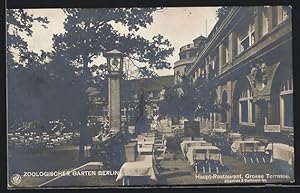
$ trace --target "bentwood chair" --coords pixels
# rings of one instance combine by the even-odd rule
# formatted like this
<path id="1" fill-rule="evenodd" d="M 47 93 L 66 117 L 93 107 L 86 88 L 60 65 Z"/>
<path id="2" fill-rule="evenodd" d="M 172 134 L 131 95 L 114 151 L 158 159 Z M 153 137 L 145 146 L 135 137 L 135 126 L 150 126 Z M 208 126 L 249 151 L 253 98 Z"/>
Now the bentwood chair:
<path id="1" fill-rule="evenodd" d="M 256 152 L 256 147 L 255 149 L 256 144 L 252 143 L 245 143 L 244 146 L 245 144 L 245 149 L 244 153 L 246 160 L 248 157 L 253 165 L 253 158 Z M 246 162 L 247 164 L 247 161 Z"/>
<path id="2" fill-rule="evenodd" d="M 212 168 L 216 168 L 216 172 L 219 173 L 220 157 L 220 150 L 217 149 L 213 149 L 209 151 L 208 161 L 209 167 L 209 171 L 210 173 Z"/>
<path id="3" fill-rule="evenodd" d="M 261 159 L 263 163 L 266 163 L 266 153 L 265 155 L 266 144 L 261 142 L 257 144 L 256 157 L 256 159 L 257 163 L 261 163 L 260 162 L 259 160 Z"/>
<path id="4" fill-rule="evenodd" d="M 198 173 L 198 168 L 201 167 L 202 167 L 202 172 L 205 173 L 206 161 L 206 149 L 196 149 L 193 157 L 193 160 L 195 164 L 194 163 L 196 173 Z"/>

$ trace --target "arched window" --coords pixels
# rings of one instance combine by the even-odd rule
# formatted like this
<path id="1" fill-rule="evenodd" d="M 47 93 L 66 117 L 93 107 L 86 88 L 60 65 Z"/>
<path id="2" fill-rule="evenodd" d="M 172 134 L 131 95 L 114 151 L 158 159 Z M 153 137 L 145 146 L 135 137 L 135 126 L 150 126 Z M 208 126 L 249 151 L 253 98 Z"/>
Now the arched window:
<path id="1" fill-rule="evenodd" d="M 284 81 L 281 87 L 280 98 L 280 119 L 281 127 L 288 128 L 293 128 L 293 82 L 292 77 L 289 77 L 288 79 Z"/>
<path id="2" fill-rule="evenodd" d="M 255 123 L 255 105 L 253 102 L 253 94 L 250 86 L 249 83 L 241 90 L 241 91 L 239 99 L 239 123 L 245 125 L 254 125 Z"/>

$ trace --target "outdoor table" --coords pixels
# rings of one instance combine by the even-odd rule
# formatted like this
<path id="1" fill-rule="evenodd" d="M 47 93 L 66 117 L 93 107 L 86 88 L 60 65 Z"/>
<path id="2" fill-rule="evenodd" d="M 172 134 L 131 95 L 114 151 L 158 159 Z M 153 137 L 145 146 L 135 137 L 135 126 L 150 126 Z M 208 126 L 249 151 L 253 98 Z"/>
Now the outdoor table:
<path id="1" fill-rule="evenodd" d="M 215 128 L 211 131 L 213 131 L 213 133 L 218 134 L 222 134 L 226 132 L 226 129 L 220 128 Z"/>
<path id="2" fill-rule="evenodd" d="M 134 162 L 125 162 L 122 166 L 117 177 L 116 181 L 123 179 L 123 185 L 125 185 L 125 182 L 128 186 L 129 184 L 129 178 L 126 178 L 127 177 L 150 177 L 151 180 L 157 181 L 156 174 L 158 173 L 156 167 L 155 160 L 153 156 L 154 155 L 140 155 L 138 158 L 138 160 Z"/>
<path id="3" fill-rule="evenodd" d="M 155 142 L 155 137 L 142 137 L 138 138 L 138 142 L 139 146 L 141 144 L 154 144 Z"/>
<path id="4" fill-rule="evenodd" d="M 204 128 L 200 130 L 200 133 L 205 135 L 209 135 L 211 132 L 211 130 L 207 128 Z"/>
<path id="5" fill-rule="evenodd" d="M 203 140 L 201 141 L 196 140 L 198 141 L 191 140 L 187 140 L 189 141 L 184 141 L 180 144 L 181 148 L 181 149 L 184 155 L 187 151 L 188 147 L 189 144 L 193 144 L 194 143 L 200 145 L 204 143 L 205 143 L 207 142 Z"/>
<path id="6" fill-rule="evenodd" d="M 255 152 L 256 152 L 257 146 L 259 143 L 259 141 L 253 140 L 251 141 L 234 141 L 232 145 L 231 144 L 231 148 L 232 152 L 236 153 L 238 152 L 245 153 L 245 151 L 250 152 L 248 151 Z M 242 146 L 244 145 L 248 145 L 251 144 L 249 145 L 254 147 L 250 149 L 253 149 L 251 150 L 243 149 Z"/>
<path id="7" fill-rule="evenodd" d="M 146 133 L 145 136 L 146 137 L 155 137 L 156 133 L 152 132 L 148 132 L 150 133 Z"/>
<path id="8" fill-rule="evenodd" d="M 288 162 L 289 165 L 293 165 L 294 155 L 294 147 L 290 146 L 286 144 L 278 143 L 269 143 L 266 148 L 266 151 L 271 150 L 273 145 L 273 158 L 279 160 L 285 161 Z"/>
<path id="9" fill-rule="evenodd" d="M 205 140 L 201 137 L 194 137 L 193 140 L 196 141 L 202 141 Z"/>
<path id="10" fill-rule="evenodd" d="M 138 147 L 138 152 L 141 153 L 152 153 L 153 151 L 153 144 L 145 144 L 140 147 Z"/>
<path id="11" fill-rule="evenodd" d="M 228 133 L 228 138 L 233 139 L 240 138 L 241 136 L 241 134 L 239 133 Z"/>
<path id="12" fill-rule="evenodd" d="M 215 146 L 191 146 L 188 150 L 186 154 L 188 161 L 191 164 L 189 165 L 194 165 L 197 160 L 198 159 L 194 159 L 195 157 L 196 150 L 204 150 L 206 151 L 205 160 L 209 160 L 211 159 L 210 156 L 210 150 L 219 150 L 217 151 L 221 150 L 217 147 Z M 219 162 L 223 167 L 222 156 L 221 158 L 221 153 L 219 152 L 218 158 L 219 159 L 214 161 L 219 161 Z"/>
<path id="13" fill-rule="evenodd" d="M 155 142 L 154 138 L 153 140 L 150 140 L 138 141 L 138 144 L 154 144 Z"/>

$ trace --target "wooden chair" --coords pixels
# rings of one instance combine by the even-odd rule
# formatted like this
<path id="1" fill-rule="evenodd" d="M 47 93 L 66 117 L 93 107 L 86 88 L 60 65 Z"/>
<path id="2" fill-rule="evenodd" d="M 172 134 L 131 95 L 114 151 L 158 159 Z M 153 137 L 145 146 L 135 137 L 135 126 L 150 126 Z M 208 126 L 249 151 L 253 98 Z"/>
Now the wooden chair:
<path id="1" fill-rule="evenodd" d="M 206 153 L 207 153 L 205 149 L 199 149 L 195 150 L 193 158 L 193 160 L 195 164 L 195 170 L 197 174 L 198 172 L 198 168 L 202 166 L 202 172 L 205 173 L 206 159 Z"/>
<path id="2" fill-rule="evenodd" d="M 251 163 L 253 164 L 253 155 L 255 155 L 256 151 L 255 144 L 251 143 L 245 143 L 245 150 L 244 152 L 246 159 L 249 158 L 250 158 Z"/>
<path id="3" fill-rule="evenodd" d="M 246 164 L 247 162 L 246 156 L 245 151 L 246 153 L 245 148 L 245 144 L 243 143 L 240 144 L 240 148 L 239 150 L 238 148 L 237 155 L 243 159 Z"/>
<path id="4" fill-rule="evenodd" d="M 155 163 L 158 169 L 162 168 L 161 164 L 160 164 L 163 159 L 164 161 L 165 153 L 167 148 L 168 147 L 164 146 L 162 148 L 157 151 L 157 149 L 154 153 Z"/>
<path id="5" fill-rule="evenodd" d="M 211 168 L 213 168 L 210 166 L 215 166 L 217 174 L 218 173 L 219 173 L 220 157 L 220 150 L 216 149 L 213 149 L 209 151 L 208 161 L 209 165 L 209 172 L 211 172 Z"/>
<path id="6" fill-rule="evenodd" d="M 258 145 L 257 143 L 256 158 L 257 163 L 261 163 L 258 161 L 261 159 L 263 163 L 266 163 L 266 153 L 265 155 L 266 144 L 262 142 L 261 141 Z"/>

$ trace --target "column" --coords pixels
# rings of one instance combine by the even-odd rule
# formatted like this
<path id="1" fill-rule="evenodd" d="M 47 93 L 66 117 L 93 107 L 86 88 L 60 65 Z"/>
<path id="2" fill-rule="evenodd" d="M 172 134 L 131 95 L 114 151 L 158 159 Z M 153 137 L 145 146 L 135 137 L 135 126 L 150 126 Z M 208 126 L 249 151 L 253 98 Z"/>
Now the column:
<path id="1" fill-rule="evenodd" d="M 231 32 L 228 37 L 228 44 L 229 48 L 228 46 L 229 54 L 229 61 L 232 61 L 233 57 L 237 54 L 237 41 L 236 34 L 235 32 Z"/>
<path id="2" fill-rule="evenodd" d="M 227 82 L 227 86 L 228 96 L 227 101 L 231 106 L 231 107 L 227 112 L 227 128 L 231 129 L 232 127 L 232 100 L 233 102 L 232 95 L 233 97 L 232 91 L 233 93 L 232 88 L 232 82 L 230 81 Z"/>
<path id="3" fill-rule="evenodd" d="M 268 8 L 268 27 L 269 31 L 268 29 L 269 32 L 273 30 L 272 29 L 274 25 L 273 11 L 273 7 L 271 6 L 269 7 Z"/>
<path id="4" fill-rule="evenodd" d="M 213 114 L 213 119 L 214 123 L 213 128 L 217 128 L 217 123 L 216 122 L 217 120 L 216 115 L 218 114 L 214 113 Z"/>
<path id="5" fill-rule="evenodd" d="M 110 76 L 109 79 L 109 113 L 110 125 L 110 129 L 116 132 L 120 131 L 121 110 L 120 97 L 120 77 L 118 76 Z"/>
<path id="6" fill-rule="evenodd" d="M 209 117 L 210 121 L 210 130 L 214 129 L 213 128 L 213 121 L 212 123 L 213 120 L 212 113 L 210 113 L 210 119 Z"/>
<path id="7" fill-rule="evenodd" d="M 264 131 L 265 118 L 264 114 L 264 110 L 260 104 L 256 104 L 255 107 L 255 129 L 256 135 L 263 135 Z"/>
<path id="8" fill-rule="evenodd" d="M 261 9 L 259 8 L 257 8 L 255 18 L 255 42 L 261 37 L 262 31 L 262 22 Z"/>
<path id="9" fill-rule="evenodd" d="M 225 56 L 224 58 L 225 55 L 224 46 L 222 42 L 219 46 L 219 75 L 222 71 L 222 66 L 225 62 Z"/>

